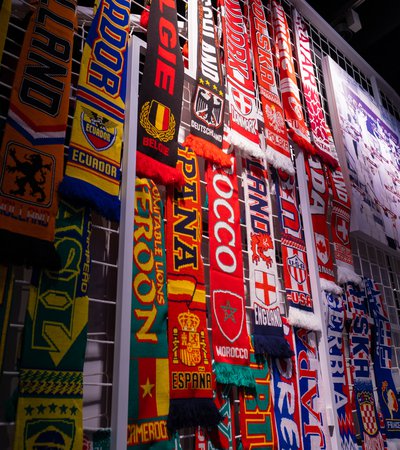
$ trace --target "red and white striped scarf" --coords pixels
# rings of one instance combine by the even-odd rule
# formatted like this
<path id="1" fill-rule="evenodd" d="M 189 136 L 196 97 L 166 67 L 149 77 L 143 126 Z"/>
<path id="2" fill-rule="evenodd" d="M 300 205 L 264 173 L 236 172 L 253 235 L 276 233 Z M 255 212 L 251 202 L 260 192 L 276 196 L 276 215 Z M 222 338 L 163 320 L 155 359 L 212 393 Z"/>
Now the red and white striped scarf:
<path id="1" fill-rule="evenodd" d="M 268 29 L 263 5 L 261 0 L 247 0 L 244 7 L 247 11 L 248 25 L 251 36 L 252 49 L 259 88 L 263 114 L 267 146 L 265 155 L 268 162 L 277 169 L 281 169 L 290 174 L 294 174 L 294 168 L 292 163 L 287 131 L 285 123 L 284 114 L 276 83 L 275 77 L 273 57 Z"/>
<path id="2" fill-rule="evenodd" d="M 323 162 L 335 169 L 338 165 L 338 159 L 336 149 L 328 126 L 325 120 L 323 108 L 322 108 L 316 80 L 311 51 L 310 42 L 306 26 L 298 12 L 294 8 L 293 13 L 294 31 L 297 53 L 297 57 L 302 85 L 311 131 L 312 140 L 316 148 L 318 155 Z"/>
<path id="3" fill-rule="evenodd" d="M 229 98 L 230 122 L 230 142 L 245 156 L 251 156 L 256 158 L 260 158 L 264 157 L 264 153 L 260 147 L 259 136 L 257 122 L 257 111 L 254 91 L 254 87 L 249 46 L 247 32 L 240 5 L 239 0 L 221 0 L 223 34 L 224 38 L 225 60 L 227 80 L 227 87 Z"/>

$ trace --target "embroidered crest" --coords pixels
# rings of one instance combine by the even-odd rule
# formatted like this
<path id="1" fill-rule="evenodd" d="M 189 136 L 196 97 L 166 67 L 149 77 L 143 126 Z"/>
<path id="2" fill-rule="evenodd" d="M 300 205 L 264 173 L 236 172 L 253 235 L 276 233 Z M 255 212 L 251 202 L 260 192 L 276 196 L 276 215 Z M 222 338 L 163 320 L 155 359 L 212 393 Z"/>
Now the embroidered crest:
<path id="1" fill-rule="evenodd" d="M 163 142 L 169 142 L 174 138 L 176 122 L 170 108 L 155 100 L 151 100 L 151 104 L 148 100 L 143 105 L 140 112 L 140 123 L 149 135 Z"/>
<path id="2" fill-rule="evenodd" d="M 357 392 L 357 398 L 359 403 L 362 421 L 363 423 L 364 429 L 370 436 L 374 436 L 378 431 L 378 426 L 376 421 L 374 404 L 373 393 L 365 391 L 360 391 L 362 392 Z"/>
<path id="3" fill-rule="evenodd" d="M 315 239 L 317 255 L 320 260 L 325 264 L 328 262 L 329 258 L 329 254 L 328 245 L 325 238 L 322 234 L 317 233 L 313 233 L 315 234 Z"/>
<path id="4" fill-rule="evenodd" d="M 91 146 L 97 151 L 104 151 L 111 147 L 114 143 L 117 135 L 117 128 L 118 124 L 90 109 L 86 107 L 82 106 L 81 121 L 81 128 L 84 136 Z"/>
<path id="5" fill-rule="evenodd" d="M 197 117 L 208 125 L 217 128 L 221 125 L 222 121 L 223 106 L 224 102 L 223 98 L 210 90 L 205 88 L 201 86 L 198 86 L 194 103 L 194 112 Z M 214 84 L 215 88 L 218 87 Z"/>
<path id="6" fill-rule="evenodd" d="M 250 115 L 253 109 L 253 103 L 251 98 L 246 94 L 233 86 L 231 86 L 231 91 L 233 102 L 235 106 L 240 112 L 242 114 L 245 116 Z"/>
<path id="7" fill-rule="evenodd" d="M 291 257 L 287 258 L 287 264 L 289 268 L 289 272 L 292 278 L 299 284 L 303 284 L 306 279 L 305 265 L 302 260 L 301 260 L 297 254 L 296 254 Z"/>
<path id="8" fill-rule="evenodd" d="M 265 262 L 268 268 L 271 267 L 273 261 L 270 256 L 266 256 L 266 252 L 274 248 L 273 243 L 271 236 L 265 233 L 251 233 L 251 240 L 252 262 L 258 263 L 261 259 Z"/>
<path id="9" fill-rule="evenodd" d="M 337 236 L 342 242 L 345 245 L 349 243 L 349 232 L 348 228 L 349 224 L 349 221 L 347 221 L 342 217 L 340 215 L 336 215 L 335 218 L 335 228 Z"/>
<path id="10" fill-rule="evenodd" d="M 43 419 L 39 420 L 35 419 L 26 421 L 25 429 L 26 443 L 26 448 L 39 449 L 43 448 L 53 449 L 72 450 L 74 446 L 74 439 L 76 432 L 74 421 L 66 418 L 60 418 L 60 420 L 49 420 Z"/>
<path id="11" fill-rule="evenodd" d="M 272 306 L 277 302 L 276 287 L 276 282 L 275 277 L 273 274 L 258 270 L 255 270 L 254 277 L 255 275 L 255 290 L 257 299 L 267 306 Z"/>
<path id="12" fill-rule="evenodd" d="M 232 292 L 223 290 L 215 290 L 213 293 L 213 301 L 214 315 L 218 325 L 222 333 L 231 343 L 236 341 L 240 336 L 244 323 L 245 315 L 244 306 L 243 308 L 244 302 L 242 297 Z"/>

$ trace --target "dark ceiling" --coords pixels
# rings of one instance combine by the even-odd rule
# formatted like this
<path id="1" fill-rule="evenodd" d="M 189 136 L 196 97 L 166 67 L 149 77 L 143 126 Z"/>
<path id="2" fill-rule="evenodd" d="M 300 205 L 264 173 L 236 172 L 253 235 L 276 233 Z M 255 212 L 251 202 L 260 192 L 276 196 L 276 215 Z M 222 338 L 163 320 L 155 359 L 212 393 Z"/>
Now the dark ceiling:
<path id="1" fill-rule="evenodd" d="M 400 0 L 393 0 L 305 0 L 340 34 L 396 91 L 400 96 L 400 66 L 399 62 L 400 56 Z"/>

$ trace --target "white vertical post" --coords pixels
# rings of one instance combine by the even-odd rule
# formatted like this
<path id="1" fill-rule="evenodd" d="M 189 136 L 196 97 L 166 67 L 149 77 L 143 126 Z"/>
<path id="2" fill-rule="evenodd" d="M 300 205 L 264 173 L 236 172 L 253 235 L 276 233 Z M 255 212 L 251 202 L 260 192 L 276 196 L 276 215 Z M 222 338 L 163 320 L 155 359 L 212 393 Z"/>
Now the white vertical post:
<path id="1" fill-rule="evenodd" d="M 301 208 L 304 230 L 304 234 L 306 246 L 312 297 L 315 315 L 319 318 L 319 322 L 321 326 L 321 331 L 317 332 L 318 342 L 318 353 L 320 364 L 322 380 L 319 380 L 318 385 L 321 399 L 325 405 L 328 426 L 332 434 L 331 439 L 331 445 L 332 449 L 340 449 L 340 438 L 339 427 L 336 413 L 334 409 L 335 399 L 333 389 L 333 381 L 331 375 L 331 370 L 328 357 L 329 353 L 326 324 L 324 318 L 322 292 L 318 272 L 318 265 L 311 218 L 311 210 L 309 200 L 305 166 L 303 153 L 297 149 L 296 152 L 296 172 L 298 183 Z"/>
<path id="2" fill-rule="evenodd" d="M 122 450 L 127 448 L 128 401 L 129 383 L 130 339 L 131 305 L 132 259 L 134 217 L 134 201 L 136 168 L 137 116 L 139 77 L 140 39 L 131 35 L 128 48 L 128 62 L 126 108 L 122 165 L 121 206 L 121 213 L 119 233 L 118 268 L 114 354 L 111 422 L 111 450 Z"/>

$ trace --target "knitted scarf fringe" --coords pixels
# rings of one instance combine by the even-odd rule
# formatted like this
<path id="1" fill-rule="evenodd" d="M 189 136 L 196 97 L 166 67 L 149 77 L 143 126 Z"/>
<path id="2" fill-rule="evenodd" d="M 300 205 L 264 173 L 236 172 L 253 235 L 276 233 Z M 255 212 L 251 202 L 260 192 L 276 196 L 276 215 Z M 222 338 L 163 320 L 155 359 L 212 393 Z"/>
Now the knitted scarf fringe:
<path id="1" fill-rule="evenodd" d="M 199 426 L 204 427 L 209 427 L 216 426 L 221 422 L 222 417 L 212 399 L 204 398 L 189 398 L 185 399 L 171 399 L 169 413 L 167 421 L 167 428 L 170 434 L 179 429 L 186 427 L 195 427 Z"/>
<path id="2" fill-rule="evenodd" d="M 141 152 L 137 152 L 136 165 L 136 172 L 137 176 L 152 179 L 155 183 L 165 185 L 175 184 L 181 188 L 185 183 L 185 181 L 182 173 L 177 169 L 161 163 Z"/>
<path id="3" fill-rule="evenodd" d="M 290 325 L 297 327 L 303 328 L 309 330 L 319 331 L 321 328 L 320 324 L 315 314 L 310 312 L 301 310 L 297 308 L 289 307 L 288 321 Z"/>
<path id="4" fill-rule="evenodd" d="M 335 293 L 333 294 L 341 295 L 343 290 L 342 289 L 342 288 L 335 283 L 331 281 L 321 278 L 320 277 L 320 281 L 321 289 L 328 292 Z"/>
<path id="5" fill-rule="evenodd" d="M 309 154 L 314 155 L 317 153 L 317 148 L 316 150 L 315 146 L 305 139 L 297 134 L 295 130 L 289 127 L 288 131 L 290 138 L 304 151 Z"/>
<path id="6" fill-rule="evenodd" d="M 79 205 L 85 205 L 91 207 L 108 220 L 119 222 L 120 218 L 120 201 L 115 195 L 110 195 L 94 186 L 82 180 L 66 176 L 59 185 L 59 194 L 66 199 L 70 199 L 74 201 Z"/>
<path id="7" fill-rule="evenodd" d="M 231 384 L 235 385 L 239 387 L 247 387 L 251 389 L 255 389 L 256 385 L 253 373 L 250 367 L 236 365 L 232 365 L 227 363 L 219 363 L 215 362 L 215 373 L 217 382 L 224 384 Z"/>
<path id="8" fill-rule="evenodd" d="M 268 163 L 272 165 L 277 170 L 281 169 L 286 173 L 290 175 L 294 175 L 295 173 L 294 167 L 292 161 L 286 157 L 280 154 L 275 150 L 273 150 L 267 147 L 265 154 Z"/>
<path id="9" fill-rule="evenodd" d="M 283 338 L 285 337 L 280 338 L 276 336 L 266 336 L 254 334 L 253 336 L 254 346 L 254 350 L 256 355 L 262 355 L 267 354 L 273 357 L 286 358 L 293 356 L 294 354 L 290 347 L 289 343 Z"/>
<path id="10" fill-rule="evenodd" d="M 352 282 L 357 285 L 361 285 L 362 279 L 359 275 L 358 275 L 351 269 L 347 267 L 340 265 L 338 261 L 337 262 L 337 279 L 339 284 L 342 284 L 348 282 Z"/>
<path id="11" fill-rule="evenodd" d="M 230 132 L 230 140 L 231 144 L 237 148 L 241 153 L 245 157 L 253 157 L 259 159 L 263 159 L 265 156 L 265 152 L 263 152 L 260 146 L 247 140 L 240 134 L 236 131 L 231 129 Z"/>
<path id="12" fill-rule="evenodd" d="M 183 146 L 192 148 L 197 155 L 206 159 L 209 161 L 222 167 L 231 167 L 232 163 L 231 156 L 227 155 L 220 149 L 215 145 L 197 136 L 189 134 L 184 141 Z"/>

